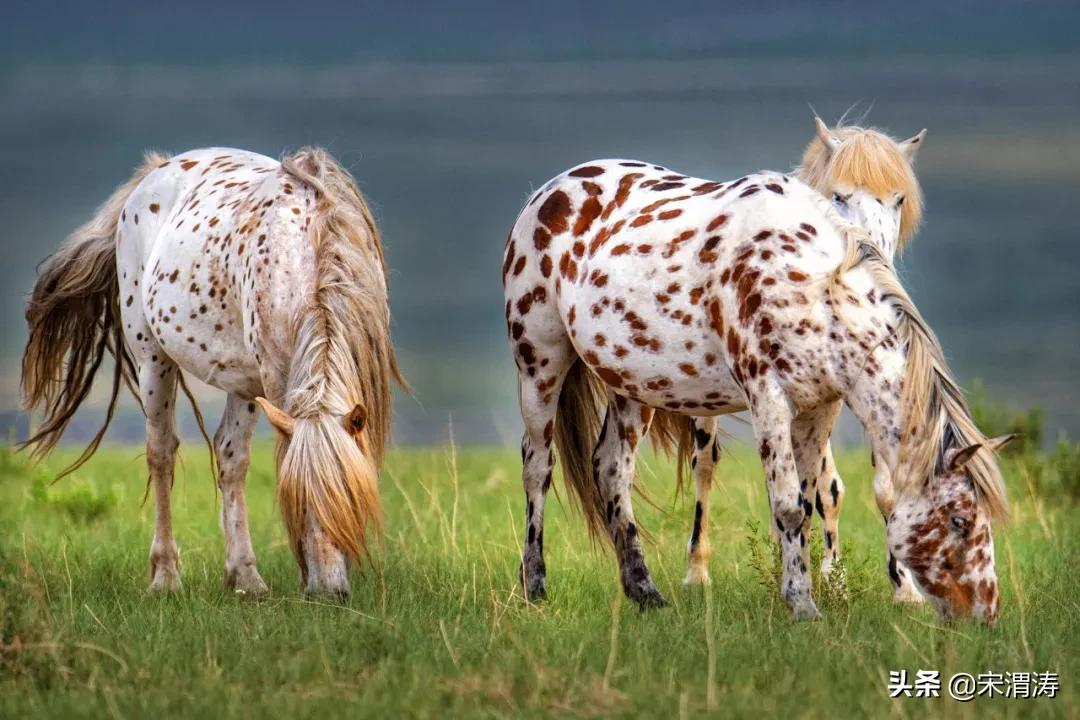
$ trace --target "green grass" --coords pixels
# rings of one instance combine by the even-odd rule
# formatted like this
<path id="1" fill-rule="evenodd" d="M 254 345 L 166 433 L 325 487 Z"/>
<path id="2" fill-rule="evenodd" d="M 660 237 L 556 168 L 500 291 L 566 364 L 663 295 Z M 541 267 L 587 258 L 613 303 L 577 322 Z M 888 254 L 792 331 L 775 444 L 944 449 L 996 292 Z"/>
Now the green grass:
<path id="1" fill-rule="evenodd" d="M 638 502 L 639 522 L 654 535 L 647 554 L 655 579 L 673 606 L 644 614 L 622 600 L 613 559 L 589 546 L 578 516 L 561 502 L 551 502 L 546 535 L 549 601 L 528 606 L 516 585 L 523 505 L 516 452 L 472 450 L 400 450 L 391 455 L 382 479 L 387 531 L 377 569 L 354 574 L 352 598 L 344 604 L 305 601 L 273 502 L 271 448 L 259 445 L 249 478 L 251 525 L 262 574 L 273 590 L 268 600 L 247 601 L 222 591 L 222 540 L 204 450 L 188 444 L 175 486 L 175 524 L 184 586 L 176 597 L 147 596 L 147 557 L 152 528 L 152 503 L 142 504 L 146 473 L 139 448 L 105 449 L 74 477 L 48 487 L 40 480 L 64 461 L 63 456 L 36 470 L 4 447 L 0 456 L 0 717 L 268 717 L 622 716 L 687 717 L 710 711 L 729 717 L 919 716 L 930 715 L 1077 716 L 1079 549 L 1076 507 L 1063 500 L 1034 498 L 1016 468 L 1008 465 L 1015 520 L 996 534 L 1003 599 L 1000 623 L 993 631 L 968 622 L 943 627 L 929 609 L 893 606 L 884 568 L 882 529 L 873 502 L 866 452 L 841 455 L 838 463 L 850 489 L 841 523 L 849 594 L 816 590 L 824 621 L 794 625 L 776 591 L 760 465 L 743 450 L 721 462 L 713 503 L 713 584 L 707 589 L 681 587 L 693 498 L 675 498 L 670 464 L 651 458 L 640 471 L 659 509 Z M 946 679 L 956 672 L 1057 671 L 1062 685 L 1056 700 L 889 700 L 886 688 L 888 670 L 938 668 Z"/>

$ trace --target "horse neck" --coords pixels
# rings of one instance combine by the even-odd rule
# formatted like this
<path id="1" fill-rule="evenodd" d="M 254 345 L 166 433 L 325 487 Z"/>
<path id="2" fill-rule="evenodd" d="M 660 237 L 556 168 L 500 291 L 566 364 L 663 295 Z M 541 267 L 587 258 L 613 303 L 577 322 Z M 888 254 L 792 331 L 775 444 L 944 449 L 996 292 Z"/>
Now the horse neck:
<path id="1" fill-rule="evenodd" d="M 344 414 L 351 408 L 349 404 L 351 388 L 346 380 L 346 374 L 339 365 L 347 354 L 337 346 L 339 341 L 332 336 L 321 308 L 311 307 L 306 310 L 300 320 L 286 392 L 288 411 L 302 417 L 330 414 Z"/>

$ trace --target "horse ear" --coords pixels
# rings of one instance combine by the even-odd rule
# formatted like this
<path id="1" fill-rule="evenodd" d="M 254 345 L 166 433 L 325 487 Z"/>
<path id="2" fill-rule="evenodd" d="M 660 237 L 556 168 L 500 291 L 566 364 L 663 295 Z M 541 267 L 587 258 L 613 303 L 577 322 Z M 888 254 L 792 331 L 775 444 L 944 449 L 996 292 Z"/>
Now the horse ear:
<path id="1" fill-rule="evenodd" d="M 917 134 L 899 143 L 900 149 L 909 162 L 914 160 L 927 134 L 927 130 L 925 128 Z"/>
<path id="2" fill-rule="evenodd" d="M 979 450 L 983 447 L 983 443 L 976 443 L 961 449 L 951 451 L 946 464 L 950 471 L 956 471 L 962 468 L 975 454 Z"/>
<path id="3" fill-rule="evenodd" d="M 343 424 L 347 432 L 356 437 L 363 431 L 366 425 L 367 415 L 366 409 L 362 405 L 358 404 L 343 418 Z"/>
<path id="4" fill-rule="evenodd" d="M 818 137 L 830 152 L 834 151 L 840 146 L 841 142 L 838 138 L 833 135 L 827 126 L 820 117 L 815 116 L 815 122 Z"/>
<path id="5" fill-rule="evenodd" d="M 274 405 L 264 397 L 257 397 L 256 400 L 266 414 L 269 421 L 276 431 L 286 438 L 291 437 L 295 421 L 292 417 Z"/>
<path id="6" fill-rule="evenodd" d="M 998 453 L 1007 445 L 1017 438 L 1019 434 L 1014 433 L 1000 436 L 986 440 L 982 445 L 994 453 Z"/>

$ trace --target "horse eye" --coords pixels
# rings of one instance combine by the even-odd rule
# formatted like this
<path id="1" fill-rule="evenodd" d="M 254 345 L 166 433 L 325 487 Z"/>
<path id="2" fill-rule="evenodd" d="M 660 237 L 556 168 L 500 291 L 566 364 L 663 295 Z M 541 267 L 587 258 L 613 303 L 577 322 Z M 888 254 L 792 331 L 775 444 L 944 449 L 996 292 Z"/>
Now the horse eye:
<path id="1" fill-rule="evenodd" d="M 952 526 L 958 531 L 962 533 L 966 532 L 970 524 L 966 518 L 954 515 L 950 519 Z"/>
<path id="2" fill-rule="evenodd" d="M 846 205 L 851 195 L 842 195 L 839 193 L 834 193 L 833 198 L 834 202 L 840 205 Z"/>
<path id="3" fill-rule="evenodd" d="M 903 204 L 906 196 L 900 195 L 896 202 L 896 207 L 901 207 Z"/>

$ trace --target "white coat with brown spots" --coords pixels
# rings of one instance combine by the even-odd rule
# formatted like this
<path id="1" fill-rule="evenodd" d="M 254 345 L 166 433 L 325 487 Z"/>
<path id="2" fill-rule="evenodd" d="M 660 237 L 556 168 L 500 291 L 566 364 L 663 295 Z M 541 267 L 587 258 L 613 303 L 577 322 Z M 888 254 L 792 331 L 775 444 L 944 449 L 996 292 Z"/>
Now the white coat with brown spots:
<path id="1" fill-rule="evenodd" d="M 182 154 L 150 173 L 129 197 L 121 216 L 117 247 L 122 319 L 125 335 L 139 366 L 139 388 L 148 421 L 148 459 L 155 484 L 158 522 L 151 553 L 152 588 L 175 589 L 179 583 L 176 546 L 171 536 L 169 497 L 176 440 L 173 425 L 177 371 L 181 369 L 229 393 L 225 413 L 214 440 L 219 466 L 223 524 L 226 538 L 225 582 L 245 592 L 262 593 L 266 587 L 257 571 L 247 523 L 244 488 L 250 438 L 258 418 L 254 397 L 283 398 L 285 389 L 284 366 L 263 359 L 289 357 L 287 322 L 313 290 L 311 274 L 296 269 L 314 266 L 314 251 L 306 235 L 315 193 L 283 173 L 278 162 L 250 152 L 211 147 Z"/>
<path id="2" fill-rule="evenodd" d="M 54 446 L 89 389 L 106 348 L 117 358 L 109 418 L 124 380 L 134 386 L 146 416 L 147 459 L 156 502 L 156 526 L 150 554 L 152 590 L 175 591 L 179 586 L 178 550 L 173 536 L 170 505 L 177 440 L 174 421 L 177 386 L 185 372 L 227 393 L 226 409 L 213 441 L 222 500 L 221 517 L 225 538 L 225 584 L 241 593 L 264 593 L 267 588 L 257 570 L 248 527 L 244 487 L 251 438 L 261 404 L 278 433 L 278 501 L 308 593 L 344 594 L 349 591 L 348 564 L 367 554 L 367 531 L 378 523 L 377 471 L 389 432 L 392 379 L 401 380 L 390 340 L 385 269 L 380 238 L 366 203 L 349 174 L 323 149 L 305 148 L 279 162 L 241 149 L 208 148 L 172 157 L 154 156 L 45 262 L 27 310 L 30 333 L 22 377 L 28 408 L 45 407 L 43 428 L 27 442 L 43 454 Z M 104 427 L 76 465 L 90 458 L 104 432 Z"/>
<path id="3" fill-rule="evenodd" d="M 630 159 L 589 162 L 551 180 L 526 204 L 508 238 L 503 263 L 507 327 L 519 373 L 520 402 L 526 428 L 523 445 L 527 527 L 521 574 L 529 597 L 542 597 L 546 586 L 542 547 L 544 501 L 553 463 L 552 440 L 558 443 L 565 477 L 581 499 L 592 529 L 609 537 L 617 553 L 625 593 L 644 606 L 664 603 L 646 568 L 631 504 L 635 452 L 657 410 L 703 418 L 749 409 L 784 556 L 783 595 L 799 619 L 818 616 L 810 594 L 807 535 L 822 459 L 839 401 L 846 400 L 869 431 L 883 467 L 897 477 L 899 450 L 890 443 L 903 411 L 899 393 L 905 362 L 894 354 L 886 361 L 867 356 L 888 339 L 897 312 L 861 269 L 850 271 L 860 292 L 844 292 L 842 310 L 834 304 L 830 281 L 852 247 L 853 237 L 866 238 L 866 232 L 848 224 L 820 193 L 787 175 L 765 172 L 724 183 L 694 178 Z M 594 450 L 589 430 L 595 391 L 607 395 L 607 413 Z M 877 203 L 877 220 L 899 224 L 901 202 Z M 868 372 L 880 375 L 872 397 L 861 397 L 858 385 Z M 591 474 L 583 457 L 592 454 Z"/>

